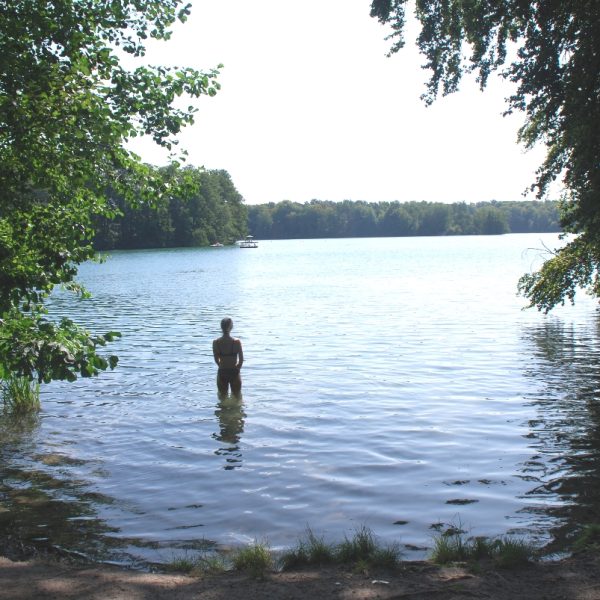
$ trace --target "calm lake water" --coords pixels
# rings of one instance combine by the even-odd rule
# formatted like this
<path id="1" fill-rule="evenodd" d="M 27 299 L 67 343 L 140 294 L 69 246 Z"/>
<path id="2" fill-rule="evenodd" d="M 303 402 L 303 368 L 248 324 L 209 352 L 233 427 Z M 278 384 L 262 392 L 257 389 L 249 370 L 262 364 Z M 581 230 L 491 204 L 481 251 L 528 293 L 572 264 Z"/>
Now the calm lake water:
<path id="1" fill-rule="evenodd" d="M 16 424 L 4 420 L 0 426 L 0 527 L 9 532 L 100 558 L 121 561 L 167 561 L 183 549 L 229 546 L 266 539 L 274 549 L 293 545 L 308 527 L 333 542 L 365 524 L 384 541 L 398 541 L 408 559 L 424 556 L 437 529 L 458 524 L 472 535 L 522 534 L 540 544 L 563 540 L 579 522 L 598 520 L 600 509 L 600 415 L 597 398 L 600 381 L 600 331 L 596 304 L 586 297 L 550 315 L 521 310 L 525 302 L 515 294 L 519 275 L 540 264 L 543 245 L 559 245 L 556 234 L 473 237 L 263 241 L 258 249 L 225 248 L 114 252 L 103 265 L 84 264 L 80 276 L 94 297 L 83 302 L 63 293 L 54 297 L 52 315 L 66 314 L 98 331 L 121 330 L 123 338 L 108 348 L 120 356 L 119 368 L 92 380 L 44 386 L 40 417 Z M 231 315 L 245 351 L 243 401 L 218 401 L 211 345 L 224 315 Z"/>

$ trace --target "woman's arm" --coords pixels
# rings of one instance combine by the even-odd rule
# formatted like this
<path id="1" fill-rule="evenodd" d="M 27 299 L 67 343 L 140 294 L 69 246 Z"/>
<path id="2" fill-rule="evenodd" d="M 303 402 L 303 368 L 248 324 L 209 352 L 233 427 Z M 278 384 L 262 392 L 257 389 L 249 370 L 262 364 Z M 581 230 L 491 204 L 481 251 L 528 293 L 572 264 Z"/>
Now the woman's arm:
<path id="1" fill-rule="evenodd" d="M 238 351 L 238 359 L 237 366 L 240 370 L 244 361 L 244 357 L 243 352 L 241 340 L 238 339 L 239 348 Z"/>
<path id="2" fill-rule="evenodd" d="M 218 347 L 217 340 L 215 339 L 212 346 L 213 348 L 213 354 L 214 360 L 217 365 L 220 365 L 220 353 Z"/>

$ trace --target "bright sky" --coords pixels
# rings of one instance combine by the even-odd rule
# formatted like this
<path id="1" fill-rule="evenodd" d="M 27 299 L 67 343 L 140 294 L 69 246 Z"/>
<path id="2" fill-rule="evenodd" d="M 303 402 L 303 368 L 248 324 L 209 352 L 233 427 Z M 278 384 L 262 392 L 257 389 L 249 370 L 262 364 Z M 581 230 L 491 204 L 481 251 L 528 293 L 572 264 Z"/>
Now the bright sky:
<path id="1" fill-rule="evenodd" d="M 383 40 L 388 31 L 369 16 L 370 0 L 304 0 L 298 3 L 281 0 L 192 0 L 192 14 L 186 24 L 176 27 L 171 41 L 152 44 L 147 55 L 148 63 L 187 66 L 208 70 L 222 63 L 221 90 L 214 98 L 202 97 L 195 124 L 180 135 L 181 145 L 189 151 L 189 164 L 227 170 L 248 204 L 289 200 L 303 202 L 313 199 L 331 200 L 476 202 L 494 200 L 520 200 L 545 152 L 541 147 L 527 153 L 515 140 L 523 115 L 502 118 L 505 97 L 511 93 L 508 83 L 495 76 L 483 94 L 474 83 L 465 80 L 460 93 L 440 99 L 429 108 L 420 100 L 428 73 L 419 67 L 424 61 L 408 37 L 406 48 L 389 59 L 385 56 L 391 42 Z M 164 164 L 164 156 L 148 142 L 133 147 L 149 163 Z"/>

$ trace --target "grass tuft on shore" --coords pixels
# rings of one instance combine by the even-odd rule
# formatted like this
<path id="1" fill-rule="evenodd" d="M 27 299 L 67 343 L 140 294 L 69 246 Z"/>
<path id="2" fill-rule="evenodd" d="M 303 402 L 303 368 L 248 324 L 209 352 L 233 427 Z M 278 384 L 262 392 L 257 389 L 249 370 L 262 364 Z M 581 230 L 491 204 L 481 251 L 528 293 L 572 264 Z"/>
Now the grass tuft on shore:
<path id="1" fill-rule="evenodd" d="M 174 556 L 171 561 L 165 564 L 163 568 L 167 571 L 171 571 L 179 573 L 191 573 L 191 571 L 195 569 L 198 563 L 198 559 L 189 557 L 187 555 L 183 556 Z"/>
<path id="2" fill-rule="evenodd" d="M 340 544 L 326 544 L 322 537 L 315 536 L 312 530 L 308 529 L 304 538 L 299 541 L 296 547 L 289 550 L 281 556 L 280 561 L 283 571 L 305 566 L 321 566 L 333 564 L 353 566 L 353 568 L 366 573 L 372 569 L 393 569 L 397 567 L 400 561 L 400 553 L 398 545 L 381 546 L 377 541 L 375 536 L 369 528 L 363 526 L 357 530 L 351 538 L 346 537 Z"/>
<path id="3" fill-rule="evenodd" d="M 326 543 L 322 537 L 317 537 L 310 528 L 307 528 L 305 536 L 299 540 L 295 547 L 284 552 L 280 559 L 280 563 L 283 570 L 290 570 L 309 565 L 324 566 L 335 562 L 335 552 L 333 546 Z"/>
<path id="4" fill-rule="evenodd" d="M 254 579 L 264 579 L 268 573 L 278 567 L 285 571 L 311 566 L 321 567 L 329 565 L 336 565 L 350 568 L 354 571 L 367 574 L 378 570 L 393 571 L 401 564 L 401 554 L 398 544 L 382 545 L 368 527 L 362 526 L 351 536 L 346 536 L 340 544 L 327 543 L 309 528 L 293 548 L 286 551 L 275 561 L 268 543 L 256 541 L 251 545 L 237 549 L 227 559 L 222 555 L 212 553 L 196 557 L 182 556 L 176 557 L 167 565 L 167 569 L 194 575 L 217 574 L 232 569 L 244 572 Z M 488 561 L 500 568 L 518 568 L 530 562 L 535 556 L 535 547 L 523 540 L 510 537 L 489 538 L 481 537 L 468 538 L 465 531 L 456 527 L 451 527 L 435 536 L 430 560 L 440 566 L 458 562 L 470 564 L 473 569 L 481 568 L 480 562 Z M 600 529 L 594 533 L 600 535 Z"/>
<path id="5" fill-rule="evenodd" d="M 270 549 L 266 542 L 259 542 L 255 541 L 252 545 L 236 550 L 232 556 L 233 567 L 237 570 L 244 571 L 253 578 L 258 579 L 264 579 L 267 572 L 273 568 L 274 564 Z"/>
<path id="6" fill-rule="evenodd" d="M 534 546 L 524 540 L 509 537 L 505 537 L 500 539 L 496 540 L 497 550 L 495 557 L 496 563 L 503 568 L 519 568 L 531 562 L 535 556 L 536 550 Z"/>
<path id="7" fill-rule="evenodd" d="M 585 525 L 573 544 L 573 551 L 578 552 L 591 551 L 596 552 L 600 552 L 600 524 L 592 523 L 591 524 Z"/>
<path id="8" fill-rule="evenodd" d="M 456 562 L 467 562 L 476 563 L 483 560 L 492 560 L 499 568 L 514 568 L 523 566 L 531 561 L 535 554 L 535 547 L 523 540 L 509 537 L 493 538 L 493 539 L 482 537 L 466 538 L 463 532 L 453 529 L 451 531 L 442 533 L 434 539 L 434 545 L 430 558 L 436 564 L 444 565 Z"/>
<path id="9" fill-rule="evenodd" d="M 223 555 L 211 553 L 209 554 L 190 556 L 186 554 L 173 557 L 171 561 L 164 566 L 164 570 L 198 576 L 219 574 L 231 569 L 226 559 Z"/>

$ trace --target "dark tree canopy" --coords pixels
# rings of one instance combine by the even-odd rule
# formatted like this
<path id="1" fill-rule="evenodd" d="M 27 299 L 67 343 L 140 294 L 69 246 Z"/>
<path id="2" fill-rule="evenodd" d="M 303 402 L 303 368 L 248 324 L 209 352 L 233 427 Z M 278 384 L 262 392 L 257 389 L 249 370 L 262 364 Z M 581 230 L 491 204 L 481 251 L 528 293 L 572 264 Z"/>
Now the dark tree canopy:
<path id="1" fill-rule="evenodd" d="M 185 199 L 175 195 L 156 208 L 149 206 L 132 206 L 126 203 L 123 198 L 113 196 L 111 200 L 120 213 L 114 218 L 99 217 L 95 229 L 94 247 L 99 250 L 186 247 L 206 246 L 215 242 L 230 243 L 247 235 L 247 209 L 242 197 L 235 187 L 228 172 L 223 170 L 204 170 L 187 166 L 183 172 L 196 186 L 196 191 Z"/>
<path id="2" fill-rule="evenodd" d="M 173 105 L 176 98 L 216 94 L 216 70 L 204 73 L 192 69 L 140 66 L 129 70 L 122 65 L 123 52 L 135 57 L 143 57 L 146 38 L 168 39 L 170 26 L 177 20 L 185 21 L 189 8 L 177 0 L 53 0 L 0 0 L 0 379 L 12 373 L 45 381 L 91 375 L 116 363 L 116 357 L 104 358 L 95 352 L 115 334 L 94 335 L 68 320 L 58 323 L 47 317 L 44 300 L 57 283 L 78 290 L 74 280 L 78 264 L 92 257 L 93 218 L 113 214 L 106 194 L 110 188 L 130 203 L 157 203 L 183 191 L 191 182 L 174 169 L 161 171 L 145 165 L 123 145 L 130 139 L 144 134 L 168 149 L 173 149 L 180 129 L 193 122 L 194 108 Z"/>
<path id="3" fill-rule="evenodd" d="M 528 147 L 538 143 L 546 144 L 547 154 L 531 186 L 543 198 L 553 180 L 561 179 L 564 186 L 561 217 L 564 230 L 578 237 L 557 252 L 537 273 L 526 275 L 521 279 L 520 288 L 533 305 L 546 312 L 567 298 L 572 300 L 578 287 L 589 288 L 596 296 L 600 296 L 598 269 L 600 262 L 600 71 L 600 4 L 595 0 L 564 1 L 560 0 L 416 0 L 416 15 L 421 25 L 418 43 L 431 75 L 424 98 L 427 103 L 432 103 L 439 93 L 446 94 L 456 91 L 464 73 L 475 72 L 482 89 L 493 71 L 498 71 L 516 86 L 514 94 L 507 98 L 507 112 L 518 110 L 526 114 L 526 122 L 519 132 L 519 140 Z M 407 0 L 372 0 L 371 15 L 392 27 L 392 54 L 404 45 L 403 33 L 406 17 Z"/>

